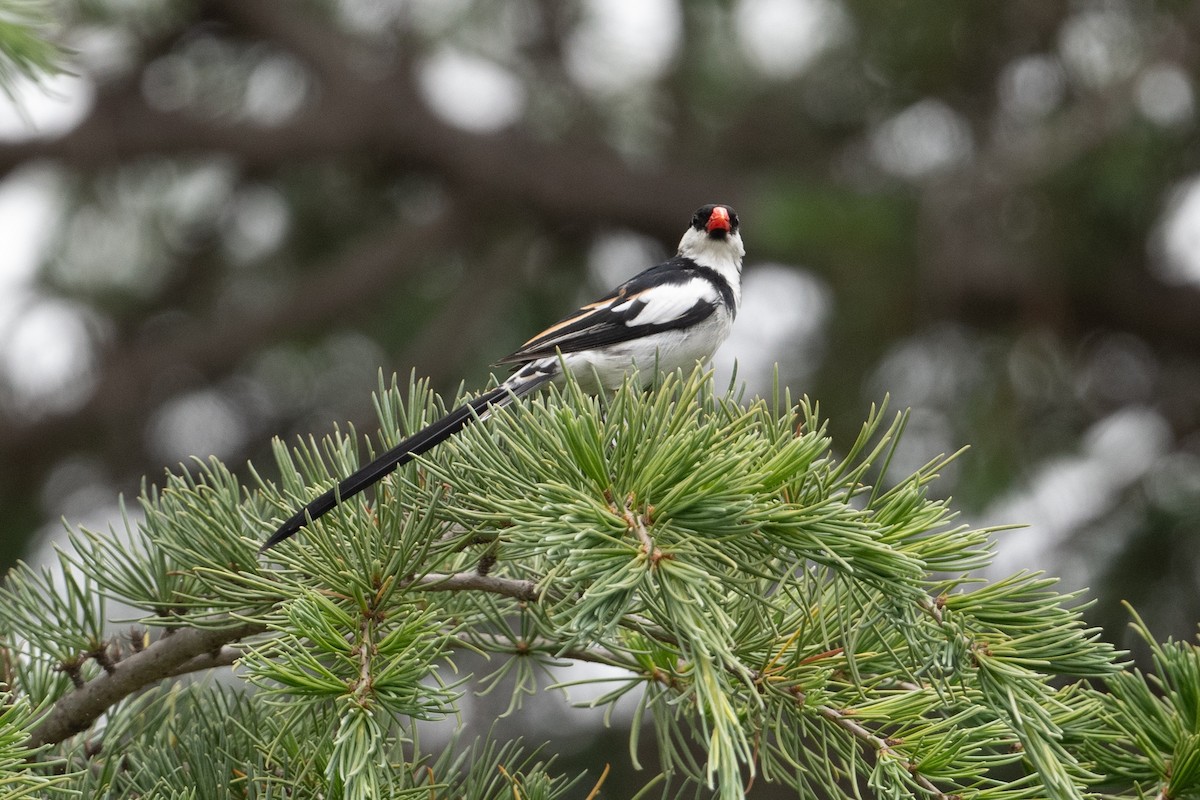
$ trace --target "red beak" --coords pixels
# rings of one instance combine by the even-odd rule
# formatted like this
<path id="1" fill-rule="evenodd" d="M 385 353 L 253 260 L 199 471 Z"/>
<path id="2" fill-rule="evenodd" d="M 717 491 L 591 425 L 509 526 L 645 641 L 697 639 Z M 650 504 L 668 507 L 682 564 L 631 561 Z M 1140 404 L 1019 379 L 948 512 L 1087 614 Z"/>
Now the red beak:
<path id="1" fill-rule="evenodd" d="M 715 229 L 721 229 L 727 232 L 731 231 L 731 225 L 728 211 L 723 206 L 716 206 L 712 211 L 706 226 L 706 231 L 711 232 Z"/>

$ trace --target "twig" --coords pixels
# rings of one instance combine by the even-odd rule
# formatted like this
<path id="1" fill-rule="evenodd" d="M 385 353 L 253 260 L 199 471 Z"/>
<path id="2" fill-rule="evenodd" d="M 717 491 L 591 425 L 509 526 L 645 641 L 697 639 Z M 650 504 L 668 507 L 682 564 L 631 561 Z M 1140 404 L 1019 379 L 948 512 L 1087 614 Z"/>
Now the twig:
<path id="1" fill-rule="evenodd" d="M 644 523 L 642 516 L 626 509 L 624 515 L 626 523 L 632 531 L 634 531 L 643 546 L 644 551 L 652 561 L 656 560 L 656 556 L 660 553 L 655 546 L 653 541 Z"/>
<path id="2" fill-rule="evenodd" d="M 937 788 L 930 780 L 921 775 L 909 760 L 893 748 L 885 738 L 879 736 L 848 716 L 844 712 L 829 706 L 821 705 L 816 707 L 816 712 L 869 746 L 880 756 L 885 755 L 895 759 L 912 777 L 916 783 L 933 797 L 945 800 L 950 797 Z M 803 692 L 799 696 L 802 702 Z"/>
<path id="3" fill-rule="evenodd" d="M 241 622 L 224 628 L 178 628 L 146 647 L 113 664 L 111 669 L 80 685 L 76 690 L 61 697 L 31 732 L 28 741 L 30 748 L 57 743 L 87 729 L 110 707 L 131 694 L 161 680 L 203 670 L 232 665 L 241 654 L 241 649 L 228 646 L 232 642 L 265 632 L 267 626 L 258 622 Z M 424 591 L 485 591 L 532 602 L 538 599 L 536 584 L 531 581 L 500 578 L 471 571 L 452 575 L 429 574 L 417 580 L 412 588 Z"/>
<path id="4" fill-rule="evenodd" d="M 652 566 L 663 557 L 663 552 L 657 549 L 645 523 L 645 514 L 635 512 L 632 507 L 633 495 L 627 497 L 620 509 L 621 515 L 627 526 L 637 537 L 642 544 L 643 549 Z M 611 495 L 607 495 L 612 503 Z"/>
<path id="5" fill-rule="evenodd" d="M 153 683 L 179 673 L 181 668 L 199 658 L 218 652 L 228 643 L 261 633 L 266 630 L 266 625 L 254 622 L 243 622 L 224 628 L 179 628 L 173 635 L 159 639 L 148 647 L 115 664 L 111 672 L 104 672 L 58 700 L 30 734 L 28 745 L 34 748 L 59 742 L 90 727 L 108 708 L 129 695 Z"/>
<path id="6" fill-rule="evenodd" d="M 610 666 L 636 673 L 641 672 L 641 667 L 637 663 L 622 661 L 619 656 L 606 648 L 595 647 L 587 648 L 571 648 L 564 650 L 555 650 L 550 642 L 545 645 L 531 644 L 522 640 L 489 634 L 476 634 L 469 637 L 459 636 L 452 640 L 454 646 L 472 650 L 483 649 L 488 652 L 501 653 L 519 656 L 537 653 L 564 660 L 585 662 Z"/>
<path id="7" fill-rule="evenodd" d="M 176 677 L 195 672 L 199 672 L 218 668 L 231 666 L 244 655 L 244 650 L 238 647 L 224 646 L 212 652 L 202 654 L 187 661 L 168 673 L 166 677 Z"/>
<path id="8" fill-rule="evenodd" d="M 373 618 L 372 613 L 364 613 L 361 618 L 358 651 L 360 666 L 359 680 L 354 688 L 355 701 L 364 705 L 369 699 L 373 682 L 371 670 L 372 657 L 375 649 Z"/>
<path id="9" fill-rule="evenodd" d="M 538 599 L 537 585 L 532 581 L 520 579 L 510 579 L 489 575 L 483 575 L 473 570 L 450 575 L 442 574 L 428 574 L 413 582 L 412 588 L 425 591 L 465 591 L 472 590 L 488 592 L 535 603 Z"/>

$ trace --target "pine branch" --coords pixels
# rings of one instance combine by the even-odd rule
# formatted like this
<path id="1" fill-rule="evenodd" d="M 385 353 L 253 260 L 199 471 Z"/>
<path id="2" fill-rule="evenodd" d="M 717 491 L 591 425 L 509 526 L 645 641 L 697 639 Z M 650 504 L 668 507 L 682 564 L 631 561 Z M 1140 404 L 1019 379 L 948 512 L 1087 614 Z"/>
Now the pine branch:
<path id="1" fill-rule="evenodd" d="M 14 91 L 18 81 L 21 77 L 38 84 L 48 76 L 62 73 L 66 53 L 63 48 L 44 35 L 51 22 L 50 14 L 42 5 L 28 0 L 8 0 L 0 10 L 0 88 L 12 101 L 20 103 Z"/>
<path id="2" fill-rule="evenodd" d="M 177 677 L 197 672 L 202 672 L 223 667 L 229 667 L 235 665 L 245 652 L 243 648 L 228 646 L 223 646 L 213 652 L 201 654 L 192 658 L 180 665 L 169 673 L 168 677 Z"/>
<path id="3" fill-rule="evenodd" d="M 468 571 L 450 575 L 427 574 L 416 581 L 412 587 L 428 591 L 481 591 L 530 602 L 538 600 L 537 584 L 528 580 L 516 580 L 481 574 L 475 571 Z"/>
<path id="4" fill-rule="evenodd" d="M 130 695 L 166 678 L 231 665 L 244 654 L 244 650 L 225 646 L 230 643 L 265 632 L 266 624 L 244 622 L 228 627 L 185 628 L 173 629 L 149 646 L 114 663 L 102 674 L 84 683 L 74 692 L 59 699 L 47 715 L 31 731 L 29 741 L 31 747 L 56 743 L 87 729 L 109 708 Z M 413 587 L 428 592 L 483 591 L 526 601 L 535 601 L 537 597 L 536 585 L 529 581 L 512 580 L 469 572 L 450 575 L 426 574 Z"/>
<path id="5" fill-rule="evenodd" d="M 218 461 L 199 462 L 143 497 L 144 519 L 123 540 L 83 531 L 72 535 L 73 554 L 61 556 L 66 592 L 48 575 L 21 568 L 0 592 L 0 628 L 30 646 L 4 663 L 16 689 L 49 709 L 27 735 L 29 746 L 60 743 L 62 758 L 76 758 L 69 738 L 109 711 L 105 736 L 121 736 L 123 754 L 145 746 L 137 775 L 174 774 L 180 757 L 152 747 L 156 730 L 190 746 L 189 767 L 217 787 L 234 771 L 255 783 L 282 773 L 365 798 L 433 784 L 397 735 L 402 726 L 455 713 L 459 689 L 442 680 L 452 652 L 470 648 L 499 664 L 476 688 L 513 681 L 512 713 L 551 667 L 575 660 L 617 667 L 595 705 L 611 707 L 631 693 L 640 694 L 632 738 L 652 719 L 663 772 L 732 800 L 751 782 L 784 783 L 802 795 L 847 796 L 839 787 L 865 785 L 880 794 L 1013 800 L 1079 798 L 1113 774 L 1142 793 L 1183 796 L 1200 783 L 1200 739 L 1173 720 L 1194 708 L 1200 661 L 1189 647 L 1156 650 L 1168 699 L 1159 701 L 1141 677 L 1118 672 L 1117 654 L 1082 624 L 1075 596 L 1058 594 L 1049 579 L 1027 573 L 976 586 L 961 579 L 988 561 L 988 533 L 953 525 L 951 509 L 924 493 L 945 460 L 936 460 L 893 487 L 869 487 L 868 476 L 887 462 L 902 424 L 875 409 L 843 459 L 834 457 L 822 423 L 806 405 L 781 411 L 716 395 L 703 375 L 669 377 L 647 393 L 633 383 L 611 397 L 589 398 L 572 385 L 497 412 L 383 482 L 374 497 L 342 504 L 261 563 L 252 557 L 260 537 L 295 506 L 368 457 L 353 434 L 276 450 L 280 480 L 248 490 Z M 223 729 L 188 731 L 175 703 L 118 703 L 155 682 L 235 662 L 260 692 L 239 696 L 240 712 L 257 720 L 233 751 L 260 754 L 264 763 L 208 763 Z M 445 408 L 423 385 L 383 388 L 377 403 L 385 448 Z M 175 627 L 149 646 L 133 631 L 124 659 L 107 639 L 102 597 L 118 598 Z M 523 776 L 504 763 L 507 787 L 546 786 L 550 798 L 564 786 L 533 768 Z M 487 798 L 500 786 L 481 779 L 452 796 Z M 1078 675 L 1111 680 L 1107 696 L 1085 686 Z M 101 758 L 92 746 L 78 758 Z"/>
<path id="6" fill-rule="evenodd" d="M 29 745 L 33 747 L 60 742 L 87 729 L 114 704 L 149 685 L 179 673 L 180 669 L 196 659 L 220 650 L 226 644 L 261 633 L 266 627 L 259 623 L 243 622 L 223 628 L 187 628 L 165 635 L 145 649 L 116 663 L 111 672 L 105 672 L 58 700 L 47 714 L 30 732 Z"/>
<path id="7" fill-rule="evenodd" d="M 876 753 L 878 757 L 895 758 L 901 767 L 911 775 L 916 784 L 932 797 L 944 800 L 949 797 L 919 772 L 917 767 L 901 753 L 896 750 L 886 739 L 877 735 L 853 719 L 844 712 L 826 705 L 818 705 L 815 710 L 823 717 L 849 733 Z M 804 700 L 802 693 L 797 699 L 803 704 Z"/>

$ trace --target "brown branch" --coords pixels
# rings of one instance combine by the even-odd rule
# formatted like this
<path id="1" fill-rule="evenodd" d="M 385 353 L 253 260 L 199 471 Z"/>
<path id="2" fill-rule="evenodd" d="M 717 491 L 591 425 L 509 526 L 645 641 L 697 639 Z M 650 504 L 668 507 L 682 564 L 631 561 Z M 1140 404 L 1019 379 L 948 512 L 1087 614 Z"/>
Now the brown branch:
<path id="1" fill-rule="evenodd" d="M 918 772 L 915 765 L 892 747 L 887 740 L 877 735 L 839 710 L 828 706 L 822 705 L 815 708 L 819 714 L 873 749 L 880 756 L 887 756 L 895 759 L 912 777 L 916 783 L 933 797 L 943 799 L 948 797 L 929 780 Z"/>
<path id="2" fill-rule="evenodd" d="M 373 679 L 371 669 L 372 661 L 377 645 L 374 635 L 374 618 L 371 611 L 361 615 L 359 627 L 357 647 L 357 653 L 359 661 L 359 678 L 352 688 L 354 698 L 361 704 L 368 700 L 373 686 Z"/>
<path id="3" fill-rule="evenodd" d="M 622 511 L 622 517 L 626 524 L 628 529 L 634 532 L 642 546 L 643 551 L 651 564 L 655 564 L 659 559 L 662 553 L 655 546 L 646 526 L 644 517 L 642 513 L 635 513 L 627 505 Z"/>
<path id="4" fill-rule="evenodd" d="M 428 574 L 418 579 L 412 584 L 412 588 L 423 591 L 463 591 L 474 590 L 497 594 L 525 601 L 534 602 L 538 600 L 537 586 L 532 580 L 508 579 L 490 575 L 482 575 L 473 570 L 450 575 L 440 574 Z"/>
<path id="5" fill-rule="evenodd" d="M 348 84 L 355 78 L 354 63 L 388 63 L 388 53 L 377 53 L 371 58 L 364 57 L 368 48 L 365 43 L 342 33 L 332 22 L 332 8 L 324 14 L 315 9 L 308 9 L 309 13 L 298 13 L 296 9 L 281 8 L 272 0 L 206 0 L 205 7 L 211 14 L 250 36 L 271 42 L 300 58 L 316 71 L 323 81 Z"/>
<path id="6" fill-rule="evenodd" d="M 181 628 L 163 636 L 149 646 L 113 664 L 111 671 L 103 673 L 58 699 L 47 714 L 30 733 L 29 746 L 34 748 L 60 742 L 87 729 L 113 705 L 132 694 L 163 679 L 233 664 L 242 654 L 241 648 L 227 646 L 232 642 L 265 632 L 266 625 L 255 622 L 243 622 L 224 628 Z M 472 571 L 451 575 L 429 574 L 416 581 L 411 588 L 423 591 L 483 591 L 532 602 L 538 598 L 535 582 L 480 575 Z"/>
<path id="7" fill-rule="evenodd" d="M 244 650 L 238 647 L 224 646 L 212 652 L 201 654 L 185 662 L 170 672 L 166 677 L 177 677 L 196 672 L 200 672 L 218 668 L 233 666 L 244 654 Z"/>
<path id="8" fill-rule="evenodd" d="M 181 668 L 208 654 L 213 660 L 225 644 L 264 632 L 265 626 L 259 623 L 244 622 L 226 628 L 208 629 L 190 628 L 177 630 L 169 636 L 164 636 L 145 649 L 130 656 L 115 664 L 112 671 L 101 674 L 74 691 L 61 697 L 31 732 L 28 744 L 33 747 L 56 743 L 87 729 L 111 706 L 135 692 L 172 675 L 179 674 Z"/>

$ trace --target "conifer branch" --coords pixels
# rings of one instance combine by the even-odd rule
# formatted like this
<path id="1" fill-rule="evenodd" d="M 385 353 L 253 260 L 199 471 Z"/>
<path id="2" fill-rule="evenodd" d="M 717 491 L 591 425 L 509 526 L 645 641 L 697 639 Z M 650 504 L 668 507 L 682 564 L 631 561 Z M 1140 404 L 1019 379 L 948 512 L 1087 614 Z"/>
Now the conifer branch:
<path id="1" fill-rule="evenodd" d="M 241 649 L 226 646 L 231 642 L 265 632 L 266 626 L 260 623 L 245 622 L 226 628 L 175 628 L 149 646 L 107 666 L 104 673 L 80 685 L 75 691 L 59 699 L 48 713 L 30 733 L 29 744 L 33 747 L 59 742 L 90 727 L 100 715 L 120 700 L 165 678 L 231 665 L 244 653 Z M 463 572 L 449 575 L 429 574 L 412 584 L 414 589 L 431 592 L 483 591 L 526 601 L 537 601 L 536 585 L 532 582 Z"/>
<path id="2" fill-rule="evenodd" d="M 176 630 L 172 635 L 162 637 L 148 647 L 116 663 L 111 672 L 104 672 L 58 700 L 43 719 L 30 731 L 28 746 L 33 747 L 59 742 L 90 727 L 105 711 L 124 698 L 158 681 L 179 673 L 180 668 L 198 658 L 221 649 L 225 644 L 262 633 L 266 626 L 253 622 L 242 622 L 223 628 L 188 628 Z"/>
<path id="3" fill-rule="evenodd" d="M 30 646 L 2 662 L 20 703 L 49 710 L 17 731 L 24 749 L 62 742 L 108 712 L 122 748 L 87 748 L 81 770 L 119 750 L 153 780 L 142 794 L 177 773 L 181 754 L 223 786 L 232 772 L 255 782 L 273 778 L 242 761 L 210 764 L 216 753 L 268 753 L 283 738 L 318 749 L 324 773 L 277 751 L 278 767 L 304 772 L 313 785 L 353 779 L 358 797 L 395 795 L 397 775 L 418 775 L 388 730 L 398 721 L 454 714 L 460 690 L 440 679 L 450 650 L 483 651 L 500 665 L 482 688 L 513 678 L 513 711 L 545 670 L 565 661 L 607 664 L 625 673 L 581 681 L 613 683 L 593 704 L 610 707 L 632 692 L 642 694 L 632 739 L 646 718 L 656 728 L 663 768 L 728 800 L 743 796 L 747 772 L 807 795 L 841 797 L 847 775 L 866 779 L 877 793 L 1015 800 L 1026 797 L 1078 798 L 1105 780 L 1127 783 L 1125 797 L 1185 796 L 1200 785 L 1200 740 L 1176 720 L 1191 714 L 1200 667 L 1197 648 L 1153 645 L 1160 697 L 1081 621 L 1075 596 L 1056 593 L 1051 579 L 1029 574 L 973 584 L 937 576 L 969 574 L 988 562 L 988 533 L 950 525 L 950 509 L 923 494 L 941 461 L 890 488 L 862 488 L 899 429 L 875 412 L 840 460 L 809 407 L 779 413 L 716 396 L 702 376 L 674 377 L 648 393 L 630 385 L 600 406 L 571 388 L 499 411 L 396 475 L 375 498 L 335 509 L 274 564 L 249 564 L 247 532 L 358 464 L 351 437 L 276 449 L 282 488 L 262 481 L 250 492 L 218 461 L 203 462 L 143 497 L 144 519 L 129 530 L 140 544 L 83 531 L 61 563 L 70 592 L 57 592 L 52 576 L 22 568 L 0 590 L 0 632 Z M 117 703 L 157 681 L 235 663 L 260 692 L 244 693 L 200 682 L 177 688 L 170 704 Z M 140 628 L 129 631 L 125 657 L 109 640 L 101 596 L 120 599 L 152 614 L 172 608 L 172 628 L 151 644 Z M 502 747 L 479 754 L 491 776 L 499 764 L 524 795 L 562 798 L 568 784 Z M 385 430 L 408 431 L 443 405 L 413 385 L 405 396 L 392 386 L 376 404 Z M 486 780 L 473 791 L 446 791 L 473 800 L 488 796 Z M 1077 675 L 1106 680 L 1103 694 L 1078 680 Z M 459 774 L 455 763 L 436 759 L 440 775 Z M 80 750 L 69 746 L 51 754 L 73 759 Z M 251 646 L 234 641 L 270 632 Z M 1077 676 L 1060 691 L 1050 681 Z"/>
<path id="4" fill-rule="evenodd" d="M 532 602 L 538 599 L 537 585 L 533 581 L 508 579 L 485 574 L 473 570 L 452 574 L 428 574 L 415 581 L 412 585 L 414 589 L 425 591 L 482 591 L 520 600 Z"/>
<path id="5" fill-rule="evenodd" d="M 200 654 L 183 663 L 169 673 L 167 677 L 177 677 L 197 672 L 202 672 L 223 667 L 231 667 L 244 655 L 245 649 L 233 646 L 223 646 L 213 652 Z"/>
<path id="6" fill-rule="evenodd" d="M 919 773 L 916 767 L 886 739 L 879 736 L 853 719 L 845 712 L 826 705 L 816 706 L 817 713 L 868 746 L 880 757 L 892 757 L 912 776 L 914 781 L 932 797 L 942 800 L 948 797 L 930 781 Z M 802 692 L 798 697 L 799 702 L 804 703 Z"/>

